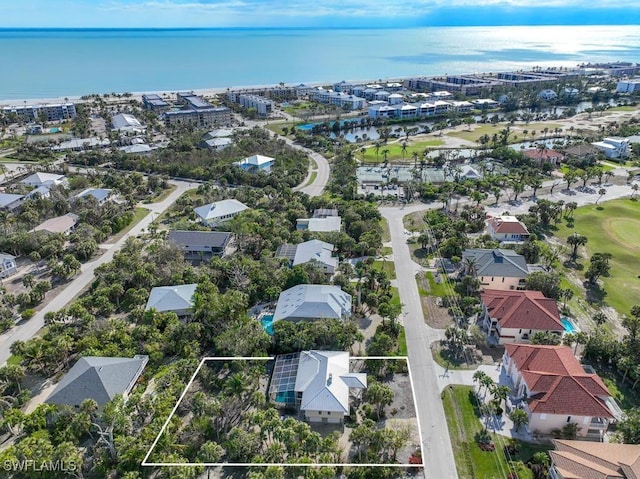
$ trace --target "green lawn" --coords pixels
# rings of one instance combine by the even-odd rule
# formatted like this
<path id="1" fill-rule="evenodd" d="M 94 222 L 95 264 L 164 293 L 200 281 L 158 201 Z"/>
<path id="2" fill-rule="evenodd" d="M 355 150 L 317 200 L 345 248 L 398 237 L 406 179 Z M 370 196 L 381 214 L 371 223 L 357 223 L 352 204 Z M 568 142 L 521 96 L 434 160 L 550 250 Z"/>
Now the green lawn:
<path id="1" fill-rule="evenodd" d="M 603 301 L 617 310 L 620 314 L 628 314 L 633 305 L 640 303 L 640 280 L 637 267 L 640 248 L 638 241 L 640 237 L 640 203 L 628 199 L 604 202 L 600 206 L 590 205 L 579 208 L 575 211 L 573 227 L 568 227 L 566 223 L 559 224 L 555 235 L 565 240 L 571 234 L 575 232 L 588 237 L 588 242 L 586 246 L 589 258 L 594 252 L 604 252 L 612 254 L 611 265 L 611 276 L 601 280 L 607 293 Z M 588 267 L 588 262 L 586 258 L 579 259 L 584 265 L 584 272 Z"/>
<path id="2" fill-rule="evenodd" d="M 318 173 L 317 171 L 312 171 L 309 179 L 305 186 L 308 185 L 313 184 L 317 177 Z"/>
<path id="3" fill-rule="evenodd" d="M 626 106 L 620 106 L 609 108 L 608 107 L 607 111 L 626 111 L 624 112 L 631 111 L 636 111 L 638 108 L 638 106 L 624 105 Z"/>
<path id="4" fill-rule="evenodd" d="M 617 372 L 612 369 L 598 367 L 597 370 L 598 374 L 603 380 L 612 396 L 623 410 L 627 410 L 634 407 L 640 407 L 640 396 L 638 386 L 634 392 L 631 387 L 634 380 L 627 377 L 625 384 L 621 382 L 622 377 L 617 374 Z"/>
<path id="5" fill-rule="evenodd" d="M 398 143 L 391 143 L 381 145 L 377 155 L 374 147 L 372 146 L 366 149 L 364 155 L 364 162 L 376 163 L 384 161 L 384 157 L 383 152 L 388 149 L 387 160 L 400 160 L 403 158 L 402 149 L 402 142 Z M 420 156 L 426 148 L 437 147 L 443 145 L 444 141 L 437 139 L 421 141 L 408 144 L 404 157 L 405 161 L 413 162 L 413 152 L 417 152 Z M 358 153 L 357 158 L 362 159 L 362 155 Z"/>
<path id="6" fill-rule="evenodd" d="M 392 293 L 391 305 L 392 304 L 402 305 L 401 304 L 400 298 L 399 296 L 399 292 L 397 287 L 391 287 L 390 289 Z"/>
<path id="7" fill-rule="evenodd" d="M 485 479 L 504 478 L 509 471 L 517 470 L 519 479 L 533 479 L 533 474 L 521 461 L 526 462 L 536 452 L 549 450 L 550 446 L 526 443 L 518 440 L 519 453 L 510 464 L 506 458 L 502 447 L 507 444 L 508 439 L 502 436 L 491 434 L 496 447 L 494 452 L 481 450 L 474 438 L 482 429 L 474 394 L 472 388 L 468 386 L 447 386 L 442 394 L 443 403 L 458 473 L 459 479 Z"/>
<path id="8" fill-rule="evenodd" d="M 382 242 L 390 242 L 391 240 L 390 230 L 389 227 L 388 222 L 385 218 L 381 218 L 379 222 L 382 230 Z"/>
<path id="9" fill-rule="evenodd" d="M 18 365 L 20 364 L 22 360 L 22 356 L 15 355 L 11 355 L 8 359 L 7 361 L 7 365 L 9 366 L 14 365 Z"/>
<path id="10" fill-rule="evenodd" d="M 404 227 L 409 231 L 414 232 L 418 231 L 420 232 L 426 229 L 426 224 L 424 220 L 425 212 L 418 211 L 404 216 L 403 221 Z"/>
<path id="11" fill-rule="evenodd" d="M 404 327 L 400 326 L 400 332 L 398 338 L 398 355 L 401 356 L 407 356 L 408 354 L 406 340 L 406 335 Z"/>
<path id="12" fill-rule="evenodd" d="M 378 260 L 373 263 L 373 268 L 378 271 L 385 271 L 387 274 L 387 278 L 391 280 L 396 278 L 395 265 L 393 261 L 386 261 Z"/>
<path id="13" fill-rule="evenodd" d="M 510 127 L 511 134 L 509 138 L 509 142 L 520 142 L 525 140 L 524 130 L 529 131 L 525 139 L 530 140 L 533 131 L 537 132 L 534 138 L 539 139 L 544 136 L 544 128 L 548 128 L 547 136 L 551 135 L 555 129 L 561 127 L 560 124 L 542 122 L 538 123 L 531 123 L 527 125 L 519 125 Z M 470 130 L 466 128 L 462 130 L 445 133 L 449 136 L 463 139 L 468 141 L 477 142 L 481 136 L 486 135 L 491 139 L 495 133 L 497 135 L 506 127 L 506 123 L 499 123 L 495 125 L 491 124 L 472 125 Z"/>
<path id="14" fill-rule="evenodd" d="M 426 272 L 425 277 L 428 283 L 429 287 L 429 291 L 423 288 L 419 289 L 420 294 L 424 296 L 431 296 L 444 297 L 449 294 L 449 288 L 446 287 L 444 283 L 436 283 L 435 279 L 432 272 Z"/>

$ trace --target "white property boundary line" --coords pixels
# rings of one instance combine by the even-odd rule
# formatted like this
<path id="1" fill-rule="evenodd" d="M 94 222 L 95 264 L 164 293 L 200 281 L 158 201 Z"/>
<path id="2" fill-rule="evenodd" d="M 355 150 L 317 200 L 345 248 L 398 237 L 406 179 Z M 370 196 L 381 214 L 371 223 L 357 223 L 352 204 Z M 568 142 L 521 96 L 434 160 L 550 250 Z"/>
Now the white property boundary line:
<path id="1" fill-rule="evenodd" d="M 408 468 L 424 468 L 424 455 L 422 435 L 415 392 L 409 359 L 407 356 L 358 356 L 350 357 L 350 360 L 405 360 L 406 362 L 411 386 L 421 451 L 422 464 L 372 464 L 350 463 L 238 463 L 165 463 L 147 462 L 165 430 L 202 367 L 206 361 L 221 361 L 260 360 L 264 361 L 275 360 L 277 357 L 271 356 L 267 357 L 204 357 L 199 364 L 171 412 L 141 463 L 145 467 L 228 467 L 246 467 L 263 466 L 298 467 L 302 466 L 311 467 L 385 467 Z"/>

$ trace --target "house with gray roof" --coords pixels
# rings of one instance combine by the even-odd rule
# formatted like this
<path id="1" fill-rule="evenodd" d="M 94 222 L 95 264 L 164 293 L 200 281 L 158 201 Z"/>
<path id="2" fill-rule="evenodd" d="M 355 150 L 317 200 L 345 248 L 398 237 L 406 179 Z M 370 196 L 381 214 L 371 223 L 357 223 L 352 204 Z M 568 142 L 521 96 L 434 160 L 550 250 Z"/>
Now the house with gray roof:
<path id="1" fill-rule="evenodd" d="M 350 357 L 348 352 L 340 351 L 325 351 L 311 350 L 296 353 L 277 356 L 270 383 L 269 399 L 276 404 L 282 406 L 296 407 L 304 419 L 310 422 L 340 424 L 349 413 L 350 398 L 359 394 L 367 387 L 367 374 L 350 372 Z"/>
<path id="2" fill-rule="evenodd" d="M 480 281 L 480 289 L 515 290 L 525 290 L 525 282 L 530 272 L 540 269 L 534 265 L 528 265 L 524 257 L 509 249 L 468 249 L 463 252 L 462 267 L 462 274 L 468 274 L 477 277 Z"/>
<path id="3" fill-rule="evenodd" d="M 157 287 L 152 288 L 149 298 L 145 307 L 145 311 L 153 309 L 159 312 L 173 312 L 179 317 L 186 317 L 192 315 L 193 301 L 193 297 L 197 288 L 197 284 L 192 284 Z"/>
<path id="4" fill-rule="evenodd" d="M 75 229 L 79 219 L 79 217 L 73 213 L 69 213 L 64 215 L 49 219 L 35 227 L 33 231 L 47 231 L 51 233 L 55 233 L 68 234 Z"/>
<path id="5" fill-rule="evenodd" d="M 338 286 L 328 285 L 302 284 L 297 285 L 282 292 L 279 297 L 273 319 L 274 322 L 279 320 L 300 321 L 310 321 L 324 319 L 336 319 L 343 320 L 351 317 L 352 297 Z"/>
<path id="6" fill-rule="evenodd" d="M 74 196 L 75 199 L 83 199 L 94 198 L 100 206 L 105 202 L 111 197 L 112 191 L 111 189 L 95 188 L 88 188 L 79 193 Z"/>
<path id="7" fill-rule="evenodd" d="M 0 278 L 5 278 L 17 273 L 18 270 L 16 261 L 16 257 L 10 254 L 6 253 L 0 253 Z"/>
<path id="8" fill-rule="evenodd" d="M 0 193 L 0 209 L 9 211 L 13 211 L 19 208 L 22 204 L 24 200 L 24 195 L 4 193 Z"/>
<path id="9" fill-rule="evenodd" d="M 210 259 L 214 256 L 223 257 L 227 247 L 231 239 L 231 233 L 227 232 L 177 230 L 173 230 L 168 233 L 167 241 L 178 247 L 182 250 L 186 260 L 191 261 L 200 261 Z"/>
<path id="10" fill-rule="evenodd" d="M 301 264 L 313 263 L 313 265 L 320 269 L 326 274 L 330 276 L 334 274 L 337 268 L 339 261 L 337 257 L 333 257 L 334 245 L 326 242 L 315 239 L 298 244 L 284 244 L 279 247 L 276 252 L 276 258 L 288 258 L 290 266 L 295 266 Z"/>
<path id="11" fill-rule="evenodd" d="M 201 206 L 194 209 L 197 218 L 201 223 L 214 228 L 217 225 L 234 217 L 249 207 L 235 199 L 226 199 L 220 201 Z"/>
<path id="12" fill-rule="evenodd" d="M 148 361 L 148 355 L 137 355 L 131 358 L 95 357 L 81 357 L 63 378 L 45 402 L 51 404 L 69 405 L 79 407 L 85 399 L 94 399 L 100 408 L 113 399 L 118 395 L 122 395 L 126 399 L 142 373 Z"/>
<path id="13" fill-rule="evenodd" d="M 341 229 L 341 216 L 326 216 L 328 217 L 316 218 L 300 218 L 296 220 L 296 229 L 300 231 L 308 230 L 314 232 L 339 232 Z"/>
<path id="14" fill-rule="evenodd" d="M 66 178 L 64 175 L 48 173 L 44 172 L 36 172 L 20 181 L 20 183 L 28 186 L 37 187 L 43 186 L 50 187 L 56 185 L 62 185 L 66 183 Z"/>

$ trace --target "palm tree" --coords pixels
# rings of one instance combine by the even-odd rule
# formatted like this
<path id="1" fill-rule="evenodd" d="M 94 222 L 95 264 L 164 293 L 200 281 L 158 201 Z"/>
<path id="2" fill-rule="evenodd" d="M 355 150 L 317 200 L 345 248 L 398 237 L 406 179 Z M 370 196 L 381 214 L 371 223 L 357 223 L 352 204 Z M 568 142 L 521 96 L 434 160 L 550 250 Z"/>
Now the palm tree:
<path id="1" fill-rule="evenodd" d="M 499 405 L 506 401 L 507 397 L 508 397 L 511 390 L 508 386 L 504 385 L 498 385 L 493 387 L 491 392 L 493 396 L 498 402 Z"/>
<path id="2" fill-rule="evenodd" d="M 588 242 L 588 237 L 578 234 L 577 232 L 567 238 L 567 243 L 573 247 L 571 257 L 574 261 L 577 257 L 578 247 L 584 245 Z"/>
<path id="3" fill-rule="evenodd" d="M 401 148 L 401 152 L 403 160 L 404 162 L 406 151 L 407 153 L 407 146 L 408 146 L 406 141 L 402 143 Z"/>
<path id="4" fill-rule="evenodd" d="M 600 190 L 599 188 L 598 194 L 599 196 L 595 203 L 597 205 L 600 200 L 607 192 L 607 190 L 603 188 L 601 188 Z"/>
<path id="5" fill-rule="evenodd" d="M 390 152 L 390 150 L 388 149 L 384 149 L 382 152 L 383 158 L 385 163 L 387 163 L 387 159 Z"/>
<path id="6" fill-rule="evenodd" d="M 518 432 L 521 426 L 528 424 L 529 418 L 526 412 L 522 409 L 517 408 L 513 410 L 509 415 L 509 417 L 513 423 L 516 432 Z"/>
<path id="7" fill-rule="evenodd" d="M 631 187 L 632 191 L 631 199 L 635 201 L 637 193 L 640 189 L 640 187 L 637 183 L 633 183 Z"/>

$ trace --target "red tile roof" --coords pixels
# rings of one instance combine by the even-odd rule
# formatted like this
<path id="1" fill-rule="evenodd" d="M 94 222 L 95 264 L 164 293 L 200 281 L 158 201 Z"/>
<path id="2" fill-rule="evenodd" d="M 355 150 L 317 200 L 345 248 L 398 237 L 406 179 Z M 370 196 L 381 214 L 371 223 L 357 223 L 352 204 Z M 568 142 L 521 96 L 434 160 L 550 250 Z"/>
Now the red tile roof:
<path id="1" fill-rule="evenodd" d="M 487 222 L 491 227 L 495 233 L 504 234 L 527 234 L 529 233 L 527 229 L 524 224 L 519 221 L 506 221 L 501 217 L 495 217 L 487 220 Z"/>
<path id="2" fill-rule="evenodd" d="M 536 160 L 540 160 L 561 159 L 563 158 L 563 154 L 554 150 L 550 149 L 541 150 L 537 149 L 529 149 L 524 151 L 523 154 L 527 157 Z"/>
<path id="3" fill-rule="evenodd" d="M 513 291 L 485 290 L 481 295 L 482 300 L 488 311 L 490 317 L 497 320 L 501 328 L 527 329 L 547 331 L 557 331 L 562 332 L 564 329 L 555 300 L 545 297 L 540 291 Z"/>
<path id="4" fill-rule="evenodd" d="M 540 345 L 506 344 L 506 352 L 520 372 L 529 390 L 528 406 L 531 412 L 577 416 L 604 417 L 613 418 L 612 414 L 603 400 L 611 395 L 597 374 L 586 373 L 569 348 L 565 346 L 546 346 Z"/>

